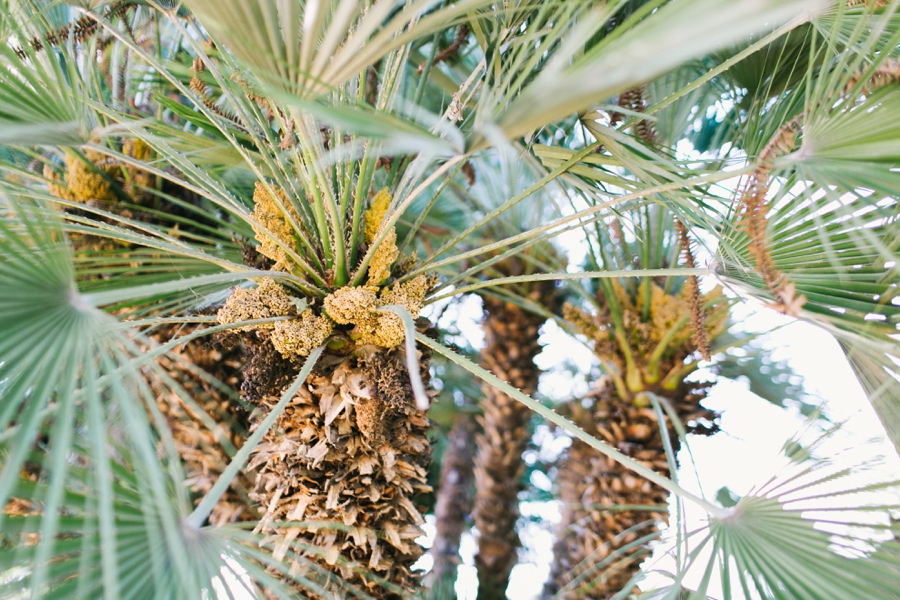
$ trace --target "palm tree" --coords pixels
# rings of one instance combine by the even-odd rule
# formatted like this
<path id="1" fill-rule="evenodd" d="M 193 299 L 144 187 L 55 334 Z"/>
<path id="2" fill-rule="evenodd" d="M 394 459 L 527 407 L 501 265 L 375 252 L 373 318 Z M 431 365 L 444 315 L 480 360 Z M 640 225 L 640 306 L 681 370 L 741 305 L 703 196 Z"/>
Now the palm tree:
<path id="1" fill-rule="evenodd" d="M 520 543 L 517 531 L 519 494 L 525 487 L 523 454 L 531 436 L 531 411 L 525 405 L 486 384 L 483 388 L 481 431 L 476 439 L 477 450 L 474 468 L 476 491 L 472 517 L 478 532 L 478 550 L 476 560 L 479 582 L 479 598 L 504 598 L 511 570 L 517 562 Z M 536 393 L 540 372 L 533 359 L 540 353 L 539 331 L 556 302 L 557 292 L 553 281 L 546 281 L 513 286 L 481 295 L 484 315 L 482 327 L 485 335 L 485 345 L 480 354 L 481 365 L 526 394 Z M 476 161 L 472 171 L 480 175 L 479 180 L 466 190 L 461 190 L 476 215 L 488 212 L 495 206 L 498 198 L 514 196 L 534 181 L 534 174 L 517 162 L 515 149 L 508 147 L 499 157 L 499 168 L 487 161 Z M 521 277 L 543 270 L 565 268 L 554 247 L 547 242 L 529 247 L 513 257 L 491 256 L 480 266 L 486 278 Z M 529 212 L 520 205 L 500 215 L 487 225 L 484 244 L 510 237 L 523 227 L 537 227 L 547 209 L 532 206 Z"/>
<path id="2" fill-rule="evenodd" d="M 522 481 L 525 467 L 522 456 L 530 437 L 531 411 L 519 402 L 489 386 L 485 386 L 483 432 L 477 441 L 478 451 L 475 460 L 476 494 L 473 518 L 479 533 L 476 561 L 479 578 L 479 598 L 505 598 L 510 573 L 518 558 L 517 551 L 520 544 L 515 527 L 519 515 L 518 496 L 524 485 Z M 542 350 L 538 340 L 538 332 L 545 319 L 501 299 L 484 296 L 486 346 L 482 352 L 482 365 L 529 396 L 536 391 L 540 373 L 533 359 Z M 544 298 L 535 297 L 535 301 L 545 306 Z"/>
<path id="3" fill-rule="evenodd" d="M 473 466 L 476 448 L 475 441 L 478 425 L 474 415 L 467 412 L 460 412 L 456 417 L 446 439 L 446 447 L 441 457 L 441 470 L 434 512 L 435 516 L 435 538 L 432 548 L 433 566 L 431 574 L 432 582 L 430 588 L 431 595 L 434 599 L 451 597 L 454 593 L 458 565 L 461 561 L 459 555 L 461 538 L 467 527 L 467 521 L 473 508 L 475 483 Z"/>
<path id="4" fill-rule="evenodd" d="M 813 238 L 823 241 L 819 223 L 814 228 L 807 218 L 814 211 L 833 232 L 841 209 L 822 210 L 835 196 L 827 194 L 818 204 L 805 193 L 797 194 L 781 182 L 774 199 L 767 199 L 772 166 L 779 158 L 800 148 L 795 139 L 800 135 L 801 110 L 815 115 L 818 99 L 803 106 L 796 103 L 797 86 L 810 84 L 797 76 L 798 66 L 825 60 L 810 42 L 810 30 L 797 30 L 786 40 L 779 40 L 722 75 L 728 86 L 740 85 L 740 76 L 771 70 L 771 79 L 754 88 L 743 88 L 743 105 L 754 106 L 758 112 L 750 112 L 748 129 L 734 139 L 734 145 L 758 156 L 754 168 L 742 189 L 741 208 L 722 218 L 729 232 L 720 250 L 728 285 L 757 286 L 759 296 L 772 300 L 771 308 L 798 317 L 807 300 L 790 276 L 779 268 L 777 256 L 792 256 L 798 273 L 826 264 L 846 278 L 846 260 L 872 266 L 855 275 L 863 281 L 880 281 L 869 289 L 878 296 L 890 293 L 884 285 L 891 276 L 873 255 L 852 253 L 835 261 L 826 249 L 808 245 Z M 606 597 L 632 588 L 646 542 L 655 538 L 653 521 L 663 516 L 651 511 L 645 521 L 628 508 L 664 509 L 668 494 L 622 471 L 623 481 L 616 473 L 621 466 L 575 440 L 560 475 L 560 497 L 566 507 L 561 531 L 575 533 L 561 536 L 557 544 L 553 578 L 546 591 L 557 597 Z M 612 444 L 639 453 L 655 471 L 668 473 L 679 445 L 675 430 L 668 426 L 669 445 L 644 437 L 644 432 L 662 427 L 655 423 L 651 428 L 640 427 L 639 407 L 632 405 L 632 415 L 618 407 L 643 386 L 637 376 L 629 382 L 628 373 L 643 370 L 640 360 L 658 355 L 652 351 L 629 350 L 615 330 L 647 319 L 648 314 L 637 316 L 643 306 L 633 292 L 623 300 L 622 284 L 614 284 L 598 296 L 599 317 L 569 307 L 568 318 L 577 331 L 595 342 L 595 351 L 612 375 L 599 384 L 587 404 L 569 406 L 573 420 L 595 435 L 600 435 Z M 840 67 L 853 74 L 843 88 L 843 94 L 862 88 L 866 97 L 896 79 L 895 68 L 888 62 L 867 76 L 860 70 Z M 673 395 L 677 399 L 669 415 L 684 423 L 714 416 L 690 409 L 705 394 L 686 387 Z M 618 104 L 632 110 L 633 134 L 647 142 L 656 142 L 656 136 L 636 114 L 645 110 L 629 93 Z M 841 292 L 813 288 L 821 307 L 815 312 L 848 311 Z M 882 213 L 851 221 L 838 238 L 871 225 L 870 217 L 888 224 L 894 221 Z M 597 251 L 605 262 L 614 257 L 618 244 L 610 244 L 600 231 L 596 236 Z M 661 115 L 668 131 L 679 131 L 678 109 Z M 667 235 L 634 234 L 645 245 L 662 244 Z M 642 265 L 652 254 L 647 248 L 631 250 L 635 265 Z M 610 130 L 587 123 L 598 140 L 609 139 Z M 706 336 L 694 336 L 693 345 L 709 357 Z M 878 399 L 885 393 L 886 379 L 868 387 Z M 881 299 L 868 317 L 891 311 Z M 621 141 L 611 139 L 612 157 L 620 160 Z M 683 248 L 689 245 L 686 229 L 676 221 Z M 770 113 L 760 107 L 774 98 L 782 100 Z M 630 263 L 629 251 L 617 248 L 626 254 L 614 262 L 625 267 Z M 684 364 L 677 380 L 688 374 L 695 363 Z M 877 326 L 864 328 L 864 335 L 879 335 Z M 775 223 L 780 235 L 765 232 L 769 223 Z M 873 343 L 856 341 L 855 348 L 867 348 Z M 688 267 L 696 266 L 690 252 L 686 256 Z M 802 255 L 797 253 L 799 239 L 805 240 Z M 742 268 L 731 258 L 740 251 Z M 866 313 L 866 306 L 856 305 L 859 317 Z M 670 83 L 663 80 L 653 84 L 658 90 Z M 656 445 L 656 461 L 646 447 Z M 758 123 L 767 124 L 757 136 L 755 129 Z M 848 325 L 843 317 L 836 333 Z M 773 48 L 784 53 L 773 60 Z M 722 226 L 706 221 L 712 231 Z M 859 194 L 845 183 L 846 193 Z M 779 208 L 766 216 L 771 204 Z M 613 112 L 611 127 L 619 120 Z M 633 313 L 623 319 L 617 312 Z M 873 362 L 885 364 L 882 356 Z M 819 284 L 821 277 L 809 276 Z M 629 334 L 625 340 L 640 339 Z M 837 241 L 829 237 L 826 246 Z"/>
<path id="5" fill-rule="evenodd" d="M 426 304 L 484 288 L 611 274 L 542 272 L 485 279 L 486 268 L 556 235 L 598 222 L 599 204 L 654 197 L 699 228 L 715 220 L 691 195 L 725 174 L 716 163 L 698 169 L 654 158 L 612 134 L 575 150 L 572 116 L 697 58 L 764 31 L 766 42 L 809 21 L 813 33 L 859 48 L 860 91 L 889 54 L 890 32 L 868 47 L 853 26 L 870 22 L 873 6 L 816 17 L 799 1 L 551 2 L 274 3 L 250 0 L 49 3 L 33 0 L 0 6 L 0 26 L 9 44 L 0 45 L 0 139 L 4 174 L 0 202 L 0 504 L 0 529 L 12 542 L 0 550 L 3 587 L 37 597 L 210 597 L 242 588 L 255 597 L 405 597 L 418 592 L 419 495 L 426 493 L 429 353 L 439 353 L 641 475 L 710 512 L 718 539 L 771 528 L 764 511 L 747 509 L 736 518 L 621 454 L 427 335 L 428 325 L 416 319 Z M 249 435 L 202 497 L 192 496 L 178 439 L 156 400 L 164 394 L 192 397 L 165 369 L 165 357 L 193 340 L 227 331 L 241 336 L 244 398 L 253 405 Z M 531 161 L 545 161 L 540 179 L 436 241 L 428 220 L 453 201 L 448 187 L 475 153 L 494 153 L 506 138 L 521 143 Z M 485 226 L 550 185 L 597 202 L 477 248 Z M 846 101 L 836 113 L 826 100 L 854 71 L 843 57 L 831 82 L 809 95 L 803 140 L 817 139 L 803 156 L 819 159 L 830 125 L 875 118 Z M 218 527 L 204 525 L 240 476 L 262 517 Z M 632 175 L 607 177 L 603 190 L 584 181 L 599 146 L 615 149 Z M 725 228 L 727 278 L 737 279 L 749 257 L 740 226 Z M 881 330 L 864 338 L 868 364 L 895 348 Z M 880 592 L 878 577 L 845 559 L 857 589 Z M 186 324 L 197 329 L 158 345 L 147 328 Z M 892 258 L 890 243 L 864 245 L 857 230 L 837 241 Z M 748 277 L 752 293 L 785 292 L 764 268 L 762 281 Z M 464 27 L 471 33 L 470 49 L 455 58 L 448 52 Z M 773 589 L 793 575 L 763 570 L 759 576 Z M 699 75 L 669 97 L 674 103 L 706 80 Z M 870 108 L 892 111 L 886 88 Z M 214 407 L 199 389 L 193 407 Z M 795 274 L 772 249 L 777 270 Z M 198 414 L 201 427 L 219 424 Z M 789 120 L 772 118 L 773 132 Z"/>
<path id="6" fill-rule="evenodd" d="M 647 277 L 637 281 L 633 278 L 602 280 L 591 313 L 567 303 L 563 313 L 576 331 L 590 340 L 606 374 L 586 400 L 574 401 L 568 409 L 576 423 L 655 472 L 669 475 L 680 443 L 678 429 L 685 422 L 692 433 L 712 433 L 716 415 L 699 405 L 709 384 L 685 381 L 705 356 L 709 359 L 710 345 L 722 331 L 727 308 L 719 288 L 701 295 L 696 278 L 657 280 Z M 638 570 L 649 540 L 654 538 L 660 521 L 665 520 L 668 492 L 576 440 L 560 466 L 559 493 L 565 509 L 554 554 L 554 571 L 547 591 L 564 598 L 606 598 L 623 589 Z M 675 220 L 651 205 L 635 220 L 643 225 L 627 236 L 620 225 L 612 227 L 615 236 L 596 238 L 597 258 L 607 269 L 627 271 L 627 267 L 654 270 L 677 264 L 680 247 L 692 269 L 693 257 L 685 228 L 676 236 Z"/>

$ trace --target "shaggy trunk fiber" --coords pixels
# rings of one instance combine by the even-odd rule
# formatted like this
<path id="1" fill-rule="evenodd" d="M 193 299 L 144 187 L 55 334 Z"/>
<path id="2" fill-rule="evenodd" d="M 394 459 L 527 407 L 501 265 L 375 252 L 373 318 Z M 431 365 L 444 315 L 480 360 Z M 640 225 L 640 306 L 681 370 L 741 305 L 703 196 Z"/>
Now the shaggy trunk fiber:
<path id="1" fill-rule="evenodd" d="M 474 416 L 468 413 L 461 413 L 456 419 L 448 437 L 448 446 L 444 451 L 437 499 L 435 507 L 436 535 L 431 553 L 433 558 L 431 597 L 442 600 L 453 597 L 458 564 L 460 563 L 459 550 L 461 536 L 466 526 L 466 519 L 473 509 L 474 501 L 474 478 L 475 438 L 478 426 Z"/>
<path id="2" fill-rule="evenodd" d="M 685 315 L 695 315 L 691 307 L 722 298 L 719 288 L 704 296 L 696 293 L 695 282 L 688 280 L 678 293 L 668 292 L 655 283 L 650 285 L 648 310 L 644 310 L 648 298 L 639 292 L 633 296 L 615 280 L 612 291 L 621 315 L 617 326 L 605 306 L 592 315 L 567 304 L 563 312 L 576 329 L 594 340 L 594 352 L 614 375 L 602 381 L 589 403 L 569 406 L 573 417 L 586 431 L 663 476 L 670 477 L 666 443 L 677 453 L 680 445 L 676 431 L 667 418 L 661 425 L 649 393 L 667 400 L 689 433 L 712 434 L 716 414 L 699 406 L 710 384 L 685 382 L 695 347 L 690 338 L 713 339 L 722 332 L 728 309 L 722 302 L 713 311 L 693 319 L 691 328 L 686 322 Z M 559 491 L 565 508 L 555 548 L 554 565 L 544 595 L 566 599 L 607 599 L 625 587 L 648 552 L 647 544 L 667 517 L 667 492 L 580 442 L 575 440 L 559 468 Z M 626 374 L 617 380 L 615 373 Z M 600 298 L 610 302 L 613 296 Z"/>
<path id="3" fill-rule="evenodd" d="M 522 454 L 528 442 L 531 411 L 524 405 L 489 386 L 485 386 L 483 432 L 478 440 L 475 466 L 476 496 L 473 518 L 479 533 L 476 563 L 479 579 L 478 600 L 504 599 L 510 573 L 517 560 L 517 550 L 520 543 L 515 527 L 518 516 L 518 495 L 522 488 L 523 463 Z M 534 394 L 540 373 L 532 360 L 540 351 L 537 332 L 545 319 L 504 301 L 484 296 L 486 346 L 482 353 L 483 366 L 496 375 L 527 394 Z"/>
<path id="4" fill-rule="evenodd" d="M 167 420 L 180 456 L 186 479 L 197 502 L 207 493 L 230 461 L 230 457 L 223 445 L 229 445 L 234 449 L 239 449 L 245 441 L 249 415 L 227 391 L 203 376 L 203 372 L 209 374 L 228 389 L 236 392 L 241 387 L 243 354 L 239 345 L 221 346 L 206 338 L 199 338 L 175 349 L 173 353 L 185 362 L 165 358 L 161 360 L 169 375 L 181 385 L 203 412 L 198 411 L 177 394 L 167 389 L 157 397 L 157 404 Z M 258 514 L 246 491 L 254 486 L 253 474 L 248 472 L 240 475 L 212 511 L 208 521 L 214 525 L 256 519 Z M 164 342 L 177 335 L 182 336 L 191 332 L 194 327 L 178 330 L 172 327 L 154 333 L 154 338 Z"/>
<path id="5" fill-rule="evenodd" d="M 580 441 L 575 440 L 559 468 L 559 496 L 564 506 L 560 529 L 554 549 L 554 566 L 545 595 L 566 599 L 606 599 L 620 591 L 639 570 L 641 562 L 650 553 L 645 542 L 639 542 L 640 538 L 654 535 L 666 520 L 668 492 L 644 479 Z M 589 408 L 575 406 L 570 408 L 573 420 L 586 430 L 642 464 L 667 477 L 670 471 L 657 414 L 653 407 L 639 401 L 618 398 L 612 385 L 604 385 Z M 677 391 L 664 393 L 657 389 L 658 395 L 667 397 L 683 423 L 696 423 L 691 432 L 708 433 L 712 431 L 700 424 L 711 423 L 716 414 L 699 406 L 709 384 L 684 383 Z M 665 429 L 675 452 L 680 446 L 676 431 L 666 418 Z M 640 507 L 624 510 L 619 506 Z"/>
<path id="6" fill-rule="evenodd" d="M 325 352 L 303 386 L 252 455 L 250 467 L 259 473 L 253 496 L 265 513 L 259 527 L 270 534 L 275 556 L 290 566 L 291 572 L 314 582 L 336 597 L 349 597 L 346 582 L 379 599 L 401 598 L 389 585 L 394 585 L 411 594 L 420 588 L 419 575 L 409 569 L 424 551 L 414 540 L 422 534 L 423 517 L 415 502 L 418 495 L 431 491 L 425 481 L 431 449 L 426 434 L 430 423 L 415 406 L 401 350 L 357 345 L 352 352 Z M 271 408 L 278 400 L 278 383 L 272 393 L 257 387 L 262 407 Z M 419 357 L 423 379 L 428 377 L 428 356 Z M 278 521 L 305 521 L 308 526 L 287 527 Z M 301 597 L 320 598 L 297 585 Z"/>

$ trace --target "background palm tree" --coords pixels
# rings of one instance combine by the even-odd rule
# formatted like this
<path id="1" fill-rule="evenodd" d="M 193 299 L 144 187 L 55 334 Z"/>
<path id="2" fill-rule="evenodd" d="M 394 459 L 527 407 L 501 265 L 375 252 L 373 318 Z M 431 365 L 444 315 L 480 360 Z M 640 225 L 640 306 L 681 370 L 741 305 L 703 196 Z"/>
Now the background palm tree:
<path id="1" fill-rule="evenodd" d="M 531 438 L 531 412 L 526 406 L 486 384 L 483 389 L 481 430 L 476 439 L 475 470 L 476 494 L 472 517 L 478 532 L 478 552 L 476 556 L 480 598 L 505 598 L 510 573 L 518 558 L 519 539 L 517 531 L 519 495 L 525 486 L 524 475 L 526 466 L 522 456 Z M 540 353 L 539 330 L 549 312 L 559 301 L 554 281 L 543 281 L 481 294 L 484 316 L 482 326 L 485 336 L 485 346 L 479 354 L 483 366 L 529 396 L 536 393 L 540 372 L 533 360 Z M 506 148 L 496 161 L 477 161 L 472 170 L 479 179 L 466 190 L 460 190 L 476 216 L 490 212 L 498 199 L 513 196 L 534 181 L 534 175 L 525 165 L 517 164 L 514 149 Z M 504 258 L 499 252 L 479 265 L 485 278 L 526 276 L 536 272 L 565 268 L 558 251 L 547 242 L 528 248 L 514 256 Z M 484 227 L 482 245 L 514 235 L 523 227 L 538 226 L 551 204 L 541 197 L 528 211 L 521 204 L 501 214 Z"/>
<path id="2" fill-rule="evenodd" d="M 525 467 L 522 456 L 530 438 L 531 411 L 514 399 L 485 386 L 483 433 L 477 438 L 478 452 L 475 459 L 476 495 L 473 517 L 479 533 L 476 561 L 479 577 L 479 598 L 505 598 L 510 573 L 518 558 L 519 539 L 515 527 L 519 515 L 518 496 L 524 485 L 523 478 Z M 545 319 L 502 300 L 486 296 L 484 300 L 486 345 L 482 352 L 482 365 L 524 393 L 532 394 L 536 392 L 540 372 L 534 363 L 534 357 L 542 350 L 538 340 L 539 329 Z M 535 301 L 543 305 L 543 298 L 535 297 Z"/>
<path id="3" fill-rule="evenodd" d="M 475 437 L 479 426 L 473 414 L 461 412 L 456 418 L 447 436 L 446 447 L 441 457 L 441 470 L 435 507 L 435 537 L 432 548 L 433 564 L 431 572 L 432 583 L 430 589 L 433 598 L 453 597 L 460 559 L 460 542 L 473 508 L 475 483 L 474 477 Z"/>
<path id="4" fill-rule="evenodd" d="M 564 314 L 577 331 L 593 342 L 594 351 L 607 375 L 595 384 L 589 399 L 574 401 L 566 410 L 580 426 L 656 472 L 668 475 L 673 471 L 685 422 L 688 432 L 710 434 L 715 430 L 715 413 L 699 406 L 710 384 L 686 381 L 721 333 L 728 308 L 719 288 L 701 295 L 694 280 L 671 278 L 665 281 L 626 279 L 601 280 L 605 285 L 597 289 L 591 313 L 567 304 Z M 554 554 L 553 580 L 547 591 L 562 598 L 607 598 L 622 590 L 638 571 L 648 542 L 654 538 L 660 521 L 665 520 L 668 491 L 633 476 L 630 471 L 576 439 L 560 468 L 560 499 L 565 506 Z M 693 262 L 686 230 L 676 235 L 675 221 L 652 206 L 630 220 L 643 226 L 627 234 L 620 225 L 610 228 L 619 233 L 606 239 L 602 234 L 593 242 L 598 254 L 592 256 L 610 271 L 622 266 L 657 269 L 678 263 L 679 249 Z"/>
<path id="5" fill-rule="evenodd" d="M 837 555 L 798 510 L 788 525 L 816 552 L 792 556 L 789 571 L 772 568 L 785 560 L 770 539 L 789 500 L 773 489 L 743 498 L 732 510 L 710 503 L 614 449 L 427 335 L 428 325 L 415 320 L 424 306 L 462 293 L 560 279 L 624 279 L 628 270 L 484 277 L 494 258 L 515 256 L 564 232 L 608 222 L 608 211 L 646 198 L 675 211 L 684 222 L 718 235 L 723 279 L 793 310 L 799 292 L 808 298 L 799 313 L 841 332 L 887 424 L 894 427 L 889 354 L 895 353 L 893 313 L 886 303 L 894 282 L 893 182 L 896 135 L 892 124 L 895 6 L 830 4 L 822 15 L 798 1 L 550 2 L 277 3 L 248 0 L 55 3 L 33 0 L 0 6 L 0 28 L 9 44 L 0 45 L 0 142 L 4 143 L 0 235 L 0 506 L 15 508 L 0 513 L 2 585 L 13 593 L 47 597 L 212 597 L 228 582 L 254 595 L 400 597 L 417 593 L 419 497 L 426 492 L 429 353 L 463 367 L 619 464 L 708 512 L 715 558 L 736 559 L 742 584 L 767 594 L 862 590 L 872 598 L 893 591 L 890 561 L 881 554 L 856 561 Z M 823 53 L 791 96 L 745 127 L 755 192 L 783 173 L 786 182 L 813 182 L 803 194 L 780 188 L 794 222 L 816 221 L 815 205 L 836 186 L 870 208 L 862 188 L 875 189 L 888 201 L 847 221 L 843 207 L 813 232 L 817 250 L 797 259 L 790 249 L 791 234 L 771 235 L 750 196 L 751 228 L 740 211 L 716 211 L 713 183 L 731 177 L 720 157 L 689 164 L 648 148 L 587 117 L 609 99 L 737 42 L 761 35 L 707 73 L 694 73 L 639 116 L 647 121 L 668 105 L 687 106 L 704 83 L 788 32 L 804 26 Z M 256 402 L 247 437 L 203 497 L 192 496 L 179 443 L 156 399 L 172 393 L 196 409 L 214 405 L 187 392 L 158 361 L 193 339 L 234 330 L 246 355 L 244 395 Z M 455 202 L 446 189 L 474 154 L 496 152 L 508 139 L 522 144 L 524 159 L 539 167 L 540 178 L 437 241 L 427 220 Z M 563 215 L 477 248 L 485 226 L 547 187 L 573 202 Z M 255 485 L 250 496 L 263 511 L 259 522 L 204 526 L 241 473 Z M 147 328 L 187 323 L 198 328 L 161 345 L 149 338 Z M 815 282 L 813 267 L 853 283 L 852 293 Z M 472 36 L 464 54 L 453 61 L 443 55 L 466 25 Z M 601 145 L 617 158 L 616 169 L 596 169 Z M 103 241 L 73 250 L 70 241 L 80 235 Z M 666 268 L 645 278 L 698 274 Z M 756 563 L 738 548 L 749 548 L 770 562 Z M 199 425 L 218 427 L 216 414 Z"/>

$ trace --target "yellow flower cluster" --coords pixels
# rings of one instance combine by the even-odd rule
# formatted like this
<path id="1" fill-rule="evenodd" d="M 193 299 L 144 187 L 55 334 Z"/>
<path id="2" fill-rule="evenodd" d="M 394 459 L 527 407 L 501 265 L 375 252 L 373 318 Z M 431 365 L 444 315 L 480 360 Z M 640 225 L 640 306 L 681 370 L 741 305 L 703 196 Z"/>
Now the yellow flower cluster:
<path id="1" fill-rule="evenodd" d="M 47 186 L 49 193 L 55 197 L 69 201 L 76 201 L 74 194 L 64 184 L 64 178 L 49 163 L 45 163 L 43 170 L 43 177 L 48 180 Z"/>
<path id="2" fill-rule="evenodd" d="M 563 307 L 563 318 L 574 326 L 577 331 L 590 339 L 594 342 L 594 352 L 602 361 L 620 371 L 624 370 L 624 363 L 618 343 L 614 338 L 608 314 L 602 313 L 596 317 L 566 302 Z"/>
<path id="3" fill-rule="evenodd" d="M 310 308 L 301 313 L 299 318 L 275 323 L 273 332 L 270 339 L 275 349 L 286 358 L 306 357 L 315 348 L 324 344 L 333 331 L 333 324 L 327 315 L 316 316 Z"/>
<path id="4" fill-rule="evenodd" d="M 375 238 L 392 200 L 391 196 L 386 187 L 378 192 L 372 201 L 370 207 L 365 213 L 364 237 L 367 244 L 371 244 Z"/>
<path id="5" fill-rule="evenodd" d="M 111 202 L 115 200 L 115 196 L 112 192 L 110 182 L 105 176 L 111 178 L 119 174 L 119 165 L 102 166 L 107 159 L 104 155 L 92 150 L 86 150 L 85 156 L 89 162 L 73 156 L 67 157 L 66 161 L 67 167 L 66 184 L 75 197 L 76 201 L 85 202 L 93 200 L 103 202 Z"/>
<path id="6" fill-rule="evenodd" d="M 367 284 L 377 286 L 390 276 L 392 266 L 399 256 L 399 250 L 397 246 L 397 236 L 395 228 L 392 227 L 385 238 L 376 249 L 369 264 Z"/>
<path id="7" fill-rule="evenodd" d="M 154 184 L 154 177 L 148 171 L 128 166 L 122 168 L 127 174 L 129 183 L 125 185 L 125 190 L 132 196 L 136 196 L 140 194 L 146 193 L 137 186 L 150 187 Z M 147 143 L 142 140 L 134 138 L 128 138 L 123 145 L 123 154 L 145 163 L 150 161 L 152 157 L 152 149 Z"/>
<path id="8" fill-rule="evenodd" d="M 433 279 L 423 274 L 405 283 L 396 283 L 392 287 L 382 289 L 379 295 L 377 286 L 346 287 L 339 289 L 325 299 L 324 304 L 325 311 L 337 324 L 351 324 L 355 325 L 352 335 L 360 344 L 372 344 L 387 348 L 392 348 L 402 343 L 406 334 L 401 318 L 397 314 L 390 312 L 376 312 L 382 307 L 393 304 L 404 306 L 414 318 L 422 311 L 427 293 L 436 284 Z"/>
<path id="9" fill-rule="evenodd" d="M 91 201 L 102 202 L 111 202 L 116 199 L 108 179 L 116 177 L 120 172 L 119 166 L 111 164 L 104 155 L 96 151 L 88 149 L 85 153 L 86 161 L 74 155 L 67 155 L 65 160 L 66 168 L 65 178 L 61 178 L 51 166 L 45 165 L 43 172 L 44 176 L 49 180 L 65 184 L 65 187 L 54 183 L 48 183 L 48 189 L 51 194 L 61 199 L 86 203 Z"/>
<path id="10" fill-rule="evenodd" d="M 152 148 L 147 143 L 140 139 L 136 138 L 128 138 L 123 144 L 123 154 L 143 162 L 149 161 L 152 155 Z"/>
<path id="11" fill-rule="evenodd" d="M 257 287 L 252 289 L 242 288 L 237 288 L 217 314 L 217 321 L 222 324 L 231 324 L 254 319 L 261 319 L 282 316 L 296 315 L 296 308 L 284 288 L 276 283 L 270 278 L 263 278 Z M 249 331 L 255 329 L 275 329 L 275 322 L 260 325 L 244 326 L 237 329 L 241 331 Z"/>
<path id="12" fill-rule="evenodd" d="M 287 272 L 291 270 L 287 253 L 276 241 L 273 237 L 289 248 L 296 249 L 296 242 L 293 228 L 273 196 L 261 182 L 257 182 L 253 198 L 255 205 L 254 216 L 261 226 L 252 226 L 258 243 L 257 251 L 275 262 L 275 269 Z M 295 221 L 299 222 L 299 217 L 283 188 L 275 189 L 278 199 Z"/>
<path id="13" fill-rule="evenodd" d="M 382 241 L 375 250 L 369 264 L 367 283 L 371 286 L 377 286 L 390 276 L 392 266 L 399 256 L 399 250 L 397 246 L 397 239 L 396 228 L 391 227 Z M 386 188 L 377 193 L 365 215 L 364 236 L 366 243 L 370 244 L 375 240 L 392 199 Z"/>
<path id="14" fill-rule="evenodd" d="M 665 354 L 666 360 L 678 362 L 694 349 L 691 342 L 693 332 L 690 317 L 692 313 L 692 288 L 686 284 L 678 295 L 672 295 L 656 284 L 651 284 L 649 319 L 642 321 L 644 298 L 639 292 L 634 300 L 617 280 L 613 284 L 616 299 L 622 310 L 623 331 L 619 332 L 627 343 L 635 360 L 640 363 L 651 356 L 663 340 L 668 337 Z M 607 311 L 593 316 L 578 308 L 565 304 L 562 315 L 581 333 L 595 341 L 594 351 L 601 360 L 621 370 L 625 367 L 623 351 L 613 334 L 614 326 Z M 728 310 L 715 310 L 706 318 L 705 329 L 710 338 L 719 335 L 724 327 Z M 703 296 L 704 302 L 715 301 L 723 294 L 718 287 Z"/>

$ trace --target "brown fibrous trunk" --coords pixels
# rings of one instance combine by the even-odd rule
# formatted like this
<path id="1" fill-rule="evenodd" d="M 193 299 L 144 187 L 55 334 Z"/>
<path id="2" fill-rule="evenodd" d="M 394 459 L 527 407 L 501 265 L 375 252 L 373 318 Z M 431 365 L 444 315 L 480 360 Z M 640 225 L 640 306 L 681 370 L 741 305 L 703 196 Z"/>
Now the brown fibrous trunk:
<path id="1" fill-rule="evenodd" d="M 563 514 L 554 550 L 554 563 L 545 595 L 567 600 L 582 599 L 605 600 L 623 589 L 639 570 L 641 562 L 650 552 L 647 545 L 667 520 L 668 492 L 648 481 L 582 442 L 575 440 L 563 459 L 559 469 L 559 498 L 563 505 Z M 670 477 L 670 470 L 657 412 L 654 407 L 636 399 L 620 399 L 611 385 L 604 385 L 592 399 L 589 407 L 578 404 L 567 407 L 572 419 L 589 433 L 663 476 Z M 709 384 L 683 383 L 681 387 L 665 395 L 689 432 L 707 434 L 714 432 L 715 413 L 700 406 Z M 673 451 L 677 452 L 680 446 L 676 431 L 666 417 L 664 427 Z"/>
<path id="2" fill-rule="evenodd" d="M 422 533 L 423 517 L 416 498 L 431 491 L 426 480 L 430 450 L 427 417 L 416 408 L 401 350 L 362 346 L 344 354 L 326 352 L 253 454 L 250 467 L 258 472 L 257 486 L 251 496 L 260 503 L 265 514 L 258 528 L 269 534 L 275 557 L 290 565 L 291 573 L 314 582 L 338 597 L 350 596 L 345 587 L 351 585 L 378 599 L 401 598 L 378 580 L 383 579 L 411 594 L 420 588 L 420 574 L 410 569 L 425 550 L 415 541 Z M 280 399 L 274 395 L 263 395 L 258 402 L 269 409 Z M 295 583 L 301 597 L 321 597 Z M 419 357 L 423 377 L 428 377 L 427 357 Z"/>
<path id="3" fill-rule="evenodd" d="M 166 418 L 184 469 L 185 478 L 196 504 L 210 490 L 232 458 L 223 444 L 239 449 L 246 440 L 249 415 L 236 398 L 242 380 L 243 350 L 237 343 L 217 343 L 225 339 L 198 338 L 173 349 L 159 363 L 197 405 L 192 405 L 187 399 L 168 386 L 161 388 L 157 400 L 157 406 Z M 213 509 L 208 519 L 211 524 L 218 526 L 226 523 L 258 519 L 257 509 L 246 493 L 254 484 L 253 473 L 245 472 L 240 475 Z M 197 328 L 190 325 L 185 327 L 168 326 L 153 333 L 153 337 L 162 342 L 189 334 Z M 214 428 L 209 428 L 210 420 L 215 424 Z M 204 377 L 204 372 L 212 378 Z"/>
<path id="4" fill-rule="evenodd" d="M 478 439 L 475 472 L 477 490 L 473 518 L 479 534 L 476 564 L 479 580 L 478 599 L 504 598 L 511 570 L 517 561 L 517 552 L 520 542 L 515 527 L 519 515 L 518 494 L 523 488 L 522 479 L 524 468 L 522 456 L 530 437 L 529 424 L 532 412 L 525 405 L 489 386 L 485 386 L 483 433 Z M 491 297 L 484 297 L 486 316 L 484 324 L 486 346 L 482 353 L 483 367 L 528 395 L 536 391 L 540 372 L 532 360 L 540 352 L 539 329 L 545 319 L 507 302 Z"/>
<path id="5" fill-rule="evenodd" d="M 431 552 L 434 561 L 431 574 L 432 582 L 432 598 L 451 598 L 460 561 L 459 550 L 461 537 L 466 528 L 466 522 L 474 506 L 474 475 L 475 439 L 478 427 L 475 417 L 469 413 L 459 413 L 448 435 L 448 443 L 442 457 L 440 480 L 435 507 L 436 535 Z"/>

